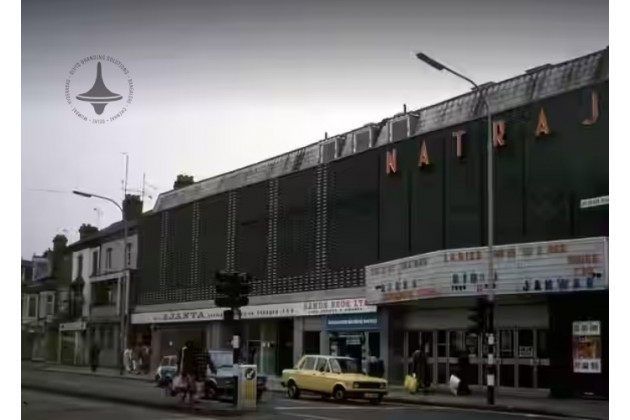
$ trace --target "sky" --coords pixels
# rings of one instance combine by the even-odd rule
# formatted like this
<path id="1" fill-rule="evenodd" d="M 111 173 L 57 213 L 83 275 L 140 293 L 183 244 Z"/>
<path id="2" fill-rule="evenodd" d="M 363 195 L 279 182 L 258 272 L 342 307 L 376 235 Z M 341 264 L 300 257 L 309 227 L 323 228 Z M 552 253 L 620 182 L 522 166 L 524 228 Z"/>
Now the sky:
<path id="1" fill-rule="evenodd" d="M 87 2 L 80 0 L 22 0 L 21 161 L 21 253 L 26 259 L 52 246 L 52 237 L 63 232 L 71 241 L 78 240 L 78 228 L 83 222 L 104 227 L 120 219 L 120 212 L 112 203 L 72 195 L 71 190 L 82 190 L 122 200 L 126 155 L 129 159 L 128 188 L 133 193 L 145 192 L 145 211 L 152 208 L 158 193 L 170 190 L 177 174 L 185 173 L 199 180 L 239 168 L 323 139 L 326 132 L 332 136 L 402 112 L 404 103 L 411 110 L 431 105 L 470 90 L 467 83 L 428 67 L 413 56 L 421 50 L 480 83 L 505 80 L 541 64 L 561 62 L 608 46 L 608 2 L 575 0 L 387 0 L 234 0 L 229 2 L 210 0 L 135 0 Z M 106 124 L 93 124 L 76 117 L 73 108 L 93 118 L 91 104 L 74 99 L 91 87 L 96 75 L 96 60 L 85 63 L 71 76 L 69 72 L 80 59 L 98 54 L 118 58 L 128 71 L 127 76 L 111 63 L 103 62 L 103 79 L 109 89 L 124 96 L 123 101 L 107 104 L 103 116 L 112 116 L 129 97 L 128 77 L 133 80 L 133 100 L 121 117 Z M 70 79 L 72 106 L 66 102 L 66 79 Z"/>

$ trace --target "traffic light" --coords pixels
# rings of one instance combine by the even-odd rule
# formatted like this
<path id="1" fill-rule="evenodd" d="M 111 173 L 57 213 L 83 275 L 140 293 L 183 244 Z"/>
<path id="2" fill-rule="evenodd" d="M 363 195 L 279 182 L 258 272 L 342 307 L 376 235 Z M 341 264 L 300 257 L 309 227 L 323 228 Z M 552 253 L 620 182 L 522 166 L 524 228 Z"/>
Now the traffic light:
<path id="1" fill-rule="evenodd" d="M 215 305 L 218 307 L 228 308 L 232 308 L 233 298 L 233 293 L 232 274 L 221 271 L 216 273 L 215 278 L 215 286 L 216 290 Z"/>
<path id="2" fill-rule="evenodd" d="M 244 273 L 230 273 L 222 271 L 216 273 L 215 278 L 216 293 L 215 304 L 218 307 L 228 308 L 232 310 L 248 305 L 249 301 L 248 296 L 250 292 L 251 275 Z"/>
<path id="3" fill-rule="evenodd" d="M 478 298 L 476 301 L 475 306 L 471 309 L 471 313 L 468 317 L 472 324 L 467 330 L 472 333 L 482 334 L 486 331 L 487 327 L 488 305 L 488 301 L 484 298 Z"/>

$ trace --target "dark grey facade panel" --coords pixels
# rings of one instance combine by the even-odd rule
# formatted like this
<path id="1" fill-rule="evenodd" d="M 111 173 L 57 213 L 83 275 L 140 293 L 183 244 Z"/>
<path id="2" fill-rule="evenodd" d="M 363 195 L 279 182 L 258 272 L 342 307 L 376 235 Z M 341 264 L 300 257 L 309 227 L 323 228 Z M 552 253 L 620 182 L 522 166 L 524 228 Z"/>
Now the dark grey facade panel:
<path id="1" fill-rule="evenodd" d="M 491 86 L 485 90 L 493 109 L 493 113 L 502 112 L 525 105 L 529 103 L 554 96 L 600 82 L 608 79 L 608 49 L 601 51 L 531 73 L 527 73 Z M 328 161 L 331 151 L 321 149 L 321 144 L 330 140 L 323 140 L 300 149 L 224 174 L 201 181 L 188 187 L 163 193 L 158 198 L 154 210 L 161 211 L 213 195 L 309 168 Z M 409 113 L 417 116 L 417 122 L 409 137 L 415 136 L 471 121 L 481 116 L 485 112 L 479 92 L 470 93 Z M 374 136 L 372 147 L 384 146 L 392 141 L 392 125 L 385 122 Z M 340 158 L 341 153 L 335 153 L 334 159 Z M 322 152 L 327 154 L 323 160 Z M 351 140 L 349 135 L 346 141 Z"/>

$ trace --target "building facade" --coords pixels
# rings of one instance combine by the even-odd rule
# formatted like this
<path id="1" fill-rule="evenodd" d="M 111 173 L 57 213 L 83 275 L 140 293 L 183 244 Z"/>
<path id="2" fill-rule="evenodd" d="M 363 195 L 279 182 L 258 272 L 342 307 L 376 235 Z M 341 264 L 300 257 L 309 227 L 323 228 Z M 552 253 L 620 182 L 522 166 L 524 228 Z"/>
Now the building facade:
<path id="1" fill-rule="evenodd" d="M 62 339 L 59 349 L 59 358 L 62 363 L 67 364 L 85 365 L 89 363 L 89 350 L 94 344 L 100 348 L 99 364 L 108 367 L 119 367 L 123 341 L 121 325 L 128 310 L 125 305 L 126 299 L 125 280 L 129 277 L 133 280 L 137 267 L 138 242 L 137 227 L 137 219 L 142 213 L 142 202 L 138 205 L 125 205 L 126 210 L 130 206 L 126 221 L 117 222 L 99 231 L 86 225 L 80 229 L 81 239 L 69 246 L 72 253 L 72 272 L 71 295 L 73 319 L 59 326 Z M 126 201 L 138 202 L 138 196 L 128 196 Z M 127 228 L 126 243 L 124 236 L 125 224 Z"/>
<path id="2" fill-rule="evenodd" d="M 70 273 L 70 257 L 66 250 L 67 239 L 62 235 L 57 235 L 53 241 L 53 249 L 48 251 L 42 256 L 34 256 L 31 261 L 22 260 L 22 320 L 21 355 L 22 359 L 55 362 L 57 358 L 57 348 L 59 340 L 58 329 L 59 324 L 66 321 L 68 316 L 68 297 Z"/>
<path id="3" fill-rule="evenodd" d="M 474 296 L 439 296 L 383 301 L 373 296 L 376 285 L 386 288 L 378 293 L 400 293 L 394 280 L 366 285 L 366 270 L 414 256 L 472 248 L 476 256 L 486 244 L 486 121 L 480 93 L 472 92 L 426 108 L 396 116 L 229 173 L 160 195 L 153 212 L 141 221 L 140 276 L 137 283 L 134 325 L 151 332 L 155 358 L 176 351 L 186 338 L 194 338 L 212 346 L 227 347 L 230 334 L 224 329 L 219 309 L 214 308 L 214 271 L 223 269 L 248 272 L 255 277 L 242 347 L 267 360 L 263 373 L 278 373 L 306 352 L 340 353 L 384 360 L 386 376 L 394 382 L 402 381 L 410 351 L 424 342 L 435 352 L 433 382 L 443 383 L 450 369 L 442 361 L 451 358 L 450 343 L 464 343 L 465 314 Z M 581 201 L 608 195 L 608 50 L 604 50 L 553 66 L 545 66 L 483 89 L 493 107 L 493 136 L 495 167 L 495 243 L 519 248 L 520 244 L 565 241 L 559 249 L 569 249 L 576 239 L 591 238 L 599 244 L 608 236 L 608 207 L 581 207 Z M 569 321 L 553 315 L 576 299 L 594 299 L 607 306 L 607 270 L 603 266 L 595 289 L 573 293 L 540 293 L 530 278 L 531 293 L 506 294 L 498 299 L 505 342 L 516 360 L 503 376 L 502 387 L 544 389 L 552 388 L 543 369 L 522 369 L 518 351 L 523 346 L 522 360 L 548 359 L 555 382 L 567 384 L 567 366 L 554 360 L 571 356 L 571 335 L 543 358 L 542 343 Z M 358 302 L 356 312 L 304 312 L 304 308 L 328 308 L 352 304 L 338 302 Z M 576 317 L 576 323 L 598 318 L 604 338 L 608 320 L 596 314 Z M 600 378 L 607 376 L 607 360 L 602 356 Z M 479 360 L 477 377 L 480 382 L 483 363 Z M 605 387 L 585 392 L 606 393 Z M 589 284 L 583 275 L 579 284 Z"/>

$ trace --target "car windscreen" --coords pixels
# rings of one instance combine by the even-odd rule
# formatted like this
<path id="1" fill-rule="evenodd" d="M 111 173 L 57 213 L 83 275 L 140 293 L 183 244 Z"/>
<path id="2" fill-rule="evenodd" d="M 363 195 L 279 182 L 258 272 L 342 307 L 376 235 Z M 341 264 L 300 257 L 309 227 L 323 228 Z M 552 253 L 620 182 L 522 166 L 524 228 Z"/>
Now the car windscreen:
<path id="1" fill-rule="evenodd" d="M 359 365 L 356 361 L 352 359 L 340 358 L 332 358 L 330 360 L 331 368 L 334 373 L 362 373 L 361 369 Z"/>
<path id="2" fill-rule="evenodd" d="M 228 352 L 211 352 L 210 355 L 212 361 L 216 368 L 231 367 L 233 366 L 233 357 L 232 353 Z"/>

